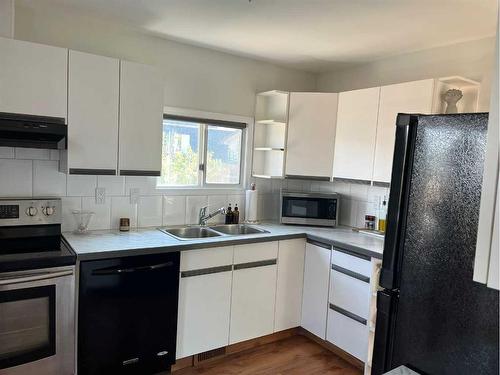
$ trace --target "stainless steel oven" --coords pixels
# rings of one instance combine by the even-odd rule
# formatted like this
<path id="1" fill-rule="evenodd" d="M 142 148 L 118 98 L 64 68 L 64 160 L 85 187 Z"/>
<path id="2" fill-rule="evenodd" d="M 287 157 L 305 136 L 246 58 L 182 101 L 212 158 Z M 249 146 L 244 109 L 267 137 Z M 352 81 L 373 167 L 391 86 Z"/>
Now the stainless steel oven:
<path id="1" fill-rule="evenodd" d="M 326 226 L 336 227 L 338 221 L 339 194 L 334 193 L 306 193 L 281 190 L 281 223 L 288 224 Z"/>
<path id="2" fill-rule="evenodd" d="M 65 375 L 74 373 L 74 347 L 75 343 L 74 332 L 74 266 L 64 266 L 51 268 L 0 273 L 0 375 L 57 374 Z"/>

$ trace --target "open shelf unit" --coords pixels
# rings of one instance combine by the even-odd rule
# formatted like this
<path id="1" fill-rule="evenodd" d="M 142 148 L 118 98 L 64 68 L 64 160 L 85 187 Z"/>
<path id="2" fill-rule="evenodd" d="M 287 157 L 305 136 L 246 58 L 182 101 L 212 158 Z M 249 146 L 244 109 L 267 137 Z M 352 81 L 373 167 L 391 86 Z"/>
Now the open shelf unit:
<path id="1" fill-rule="evenodd" d="M 277 90 L 257 93 L 256 100 L 254 136 L 254 144 L 252 166 L 252 176 L 259 178 L 276 179 L 283 178 L 286 147 L 286 142 L 288 113 L 289 93 Z"/>
<path id="2" fill-rule="evenodd" d="M 439 78 L 435 79 L 434 92 L 433 113 L 440 114 L 444 114 L 447 106 L 442 97 L 444 93 L 450 89 L 457 89 L 462 91 L 463 97 L 458 101 L 457 105 L 458 113 L 468 113 L 477 112 L 481 83 L 477 81 L 459 76 L 452 76 Z"/>

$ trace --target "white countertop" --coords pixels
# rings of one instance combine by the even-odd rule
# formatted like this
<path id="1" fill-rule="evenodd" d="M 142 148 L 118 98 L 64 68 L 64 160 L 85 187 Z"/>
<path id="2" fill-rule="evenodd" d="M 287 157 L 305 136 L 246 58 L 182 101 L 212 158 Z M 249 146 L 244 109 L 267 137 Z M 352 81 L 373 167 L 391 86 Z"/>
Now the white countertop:
<path id="1" fill-rule="evenodd" d="M 230 245 L 305 237 L 313 240 L 325 242 L 334 246 L 356 253 L 372 257 L 381 258 L 383 251 L 383 239 L 366 234 L 358 233 L 347 227 L 329 228 L 284 225 L 272 223 L 262 223 L 254 226 L 268 231 L 270 233 L 263 233 L 247 235 L 213 237 L 193 240 L 179 240 L 154 228 L 135 229 L 128 232 L 121 232 L 117 230 L 109 230 L 91 231 L 85 234 L 75 234 L 71 232 L 62 233 L 64 237 L 76 254 L 79 260 L 86 260 L 156 253 L 172 251 L 181 251 L 209 247 Z"/>

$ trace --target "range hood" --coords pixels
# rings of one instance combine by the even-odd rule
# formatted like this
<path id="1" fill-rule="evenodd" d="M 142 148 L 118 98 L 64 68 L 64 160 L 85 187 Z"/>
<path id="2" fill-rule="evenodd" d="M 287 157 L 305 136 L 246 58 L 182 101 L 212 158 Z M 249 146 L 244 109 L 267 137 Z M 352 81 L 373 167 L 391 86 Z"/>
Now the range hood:
<path id="1" fill-rule="evenodd" d="M 37 148 L 54 149 L 67 149 L 67 126 L 64 118 L 39 116 L 0 112 L 0 146 Z"/>

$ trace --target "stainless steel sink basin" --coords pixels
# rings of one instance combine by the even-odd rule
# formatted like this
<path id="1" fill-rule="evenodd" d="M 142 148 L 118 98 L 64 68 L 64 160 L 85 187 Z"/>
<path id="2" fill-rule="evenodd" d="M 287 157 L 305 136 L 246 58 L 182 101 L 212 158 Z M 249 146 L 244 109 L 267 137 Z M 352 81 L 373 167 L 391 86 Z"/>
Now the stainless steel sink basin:
<path id="1" fill-rule="evenodd" d="M 269 233 L 268 231 L 257 228 L 244 224 L 230 224 L 226 225 L 211 226 L 210 229 L 228 235 L 243 235 L 250 234 L 265 233 Z"/>
<path id="2" fill-rule="evenodd" d="M 174 237 L 181 240 L 196 239 L 202 238 L 217 237 L 222 235 L 207 227 L 193 226 L 191 227 L 167 228 L 160 228 L 160 232 L 161 231 Z"/>

